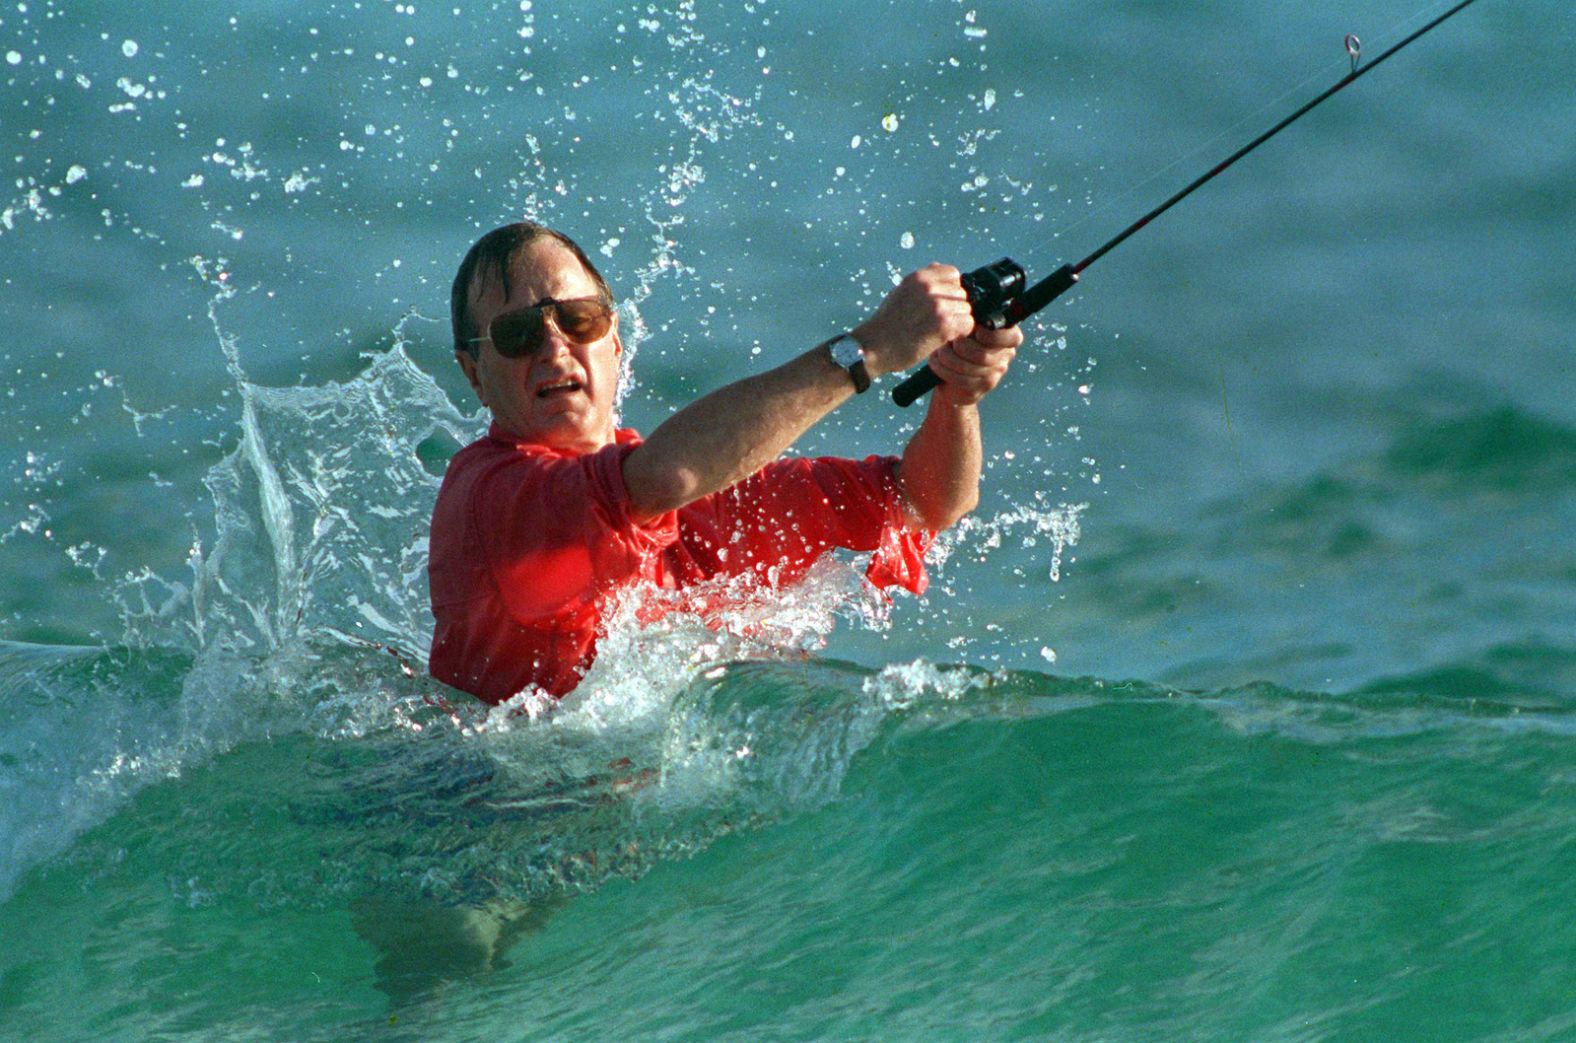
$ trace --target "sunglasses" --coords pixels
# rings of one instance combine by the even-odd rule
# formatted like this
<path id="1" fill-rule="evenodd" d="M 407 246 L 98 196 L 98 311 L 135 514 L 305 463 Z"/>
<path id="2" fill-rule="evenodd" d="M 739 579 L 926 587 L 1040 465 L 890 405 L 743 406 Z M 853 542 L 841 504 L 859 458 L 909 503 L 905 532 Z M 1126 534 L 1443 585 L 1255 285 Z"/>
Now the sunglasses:
<path id="1" fill-rule="evenodd" d="M 471 338 L 471 344 L 490 339 L 498 353 L 511 358 L 526 357 L 538 351 L 544 342 L 548 317 L 564 337 L 574 344 L 584 345 L 597 341 L 606 335 L 612 325 L 613 309 L 604 299 L 592 297 L 562 300 L 546 299 L 532 306 L 500 314 L 490 321 L 487 337 Z"/>

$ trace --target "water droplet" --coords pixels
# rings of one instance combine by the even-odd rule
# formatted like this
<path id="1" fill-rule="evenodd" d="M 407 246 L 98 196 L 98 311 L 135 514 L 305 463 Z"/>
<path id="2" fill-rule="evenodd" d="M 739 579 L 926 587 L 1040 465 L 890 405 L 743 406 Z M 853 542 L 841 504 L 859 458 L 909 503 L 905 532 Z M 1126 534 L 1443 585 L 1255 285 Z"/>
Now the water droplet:
<path id="1" fill-rule="evenodd" d="M 18 51 L 11 50 L 6 53 L 5 57 L 7 63 L 14 66 L 20 64 L 24 58 Z"/>
<path id="2" fill-rule="evenodd" d="M 899 117 L 894 113 L 888 113 L 882 117 L 881 125 L 884 130 L 889 133 L 893 133 L 898 129 L 899 123 Z"/>
<path id="3" fill-rule="evenodd" d="M 906 250 L 914 248 L 915 244 L 915 237 L 911 231 L 904 231 L 901 236 L 899 242 L 900 247 Z"/>
<path id="4" fill-rule="evenodd" d="M 139 46 L 136 41 L 127 39 L 123 43 L 121 49 L 124 56 L 128 58 L 135 57 L 139 50 Z"/>

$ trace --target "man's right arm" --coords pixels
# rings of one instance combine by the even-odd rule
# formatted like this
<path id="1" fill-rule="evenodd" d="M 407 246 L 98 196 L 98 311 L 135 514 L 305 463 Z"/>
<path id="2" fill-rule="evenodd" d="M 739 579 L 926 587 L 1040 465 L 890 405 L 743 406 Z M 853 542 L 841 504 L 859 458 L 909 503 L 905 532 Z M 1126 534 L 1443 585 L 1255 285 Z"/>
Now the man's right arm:
<path id="1" fill-rule="evenodd" d="M 853 394 L 851 378 L 818 347 L 770 371 L 735 382 L 697 399 L 663 423 L 623 461 L 623 475 L 636 519 L 654 518 L 742 480 L 781 455 L 807 430 Z M 874 316 L 854 330 L 872 377 L 912 368 L 947 343 L 968 335 L 975 323 L 956 268 L 935 264 L 907 276 L 883 301 Z"/>

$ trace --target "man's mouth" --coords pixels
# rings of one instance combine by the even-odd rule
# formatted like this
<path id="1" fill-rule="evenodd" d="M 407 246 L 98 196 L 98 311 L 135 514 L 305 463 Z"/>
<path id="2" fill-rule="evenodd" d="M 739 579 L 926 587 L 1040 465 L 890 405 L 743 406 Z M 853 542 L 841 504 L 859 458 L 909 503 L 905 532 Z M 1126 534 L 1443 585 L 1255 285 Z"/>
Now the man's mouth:
<path id="1" fill-rule="evenodd" d="M 580 391 L 583 386 L 576 380 L 564 380 L 546 384 L 537 389 L 536 396 L 543 399 L 556 395 Z"/>

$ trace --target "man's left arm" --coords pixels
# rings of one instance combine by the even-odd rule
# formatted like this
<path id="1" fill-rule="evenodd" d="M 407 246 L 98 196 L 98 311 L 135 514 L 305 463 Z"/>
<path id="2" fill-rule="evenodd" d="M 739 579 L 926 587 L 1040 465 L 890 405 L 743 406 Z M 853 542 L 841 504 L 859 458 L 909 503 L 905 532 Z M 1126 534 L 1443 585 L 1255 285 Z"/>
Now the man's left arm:
<path id="1" fill-rule="evenodd" d="M 956 341 L 932 355 L 929 364 L 942 381 L 932 394 L 925 421 L 907 444 L 896 476 L 910 524 L 935 532 L 951 526 L 977 505 L 983 453 L 978 403 L 1002 381 L 1024 336 L 1018 327 L 996 330 L 977 326 L 969 337 Z"/>

